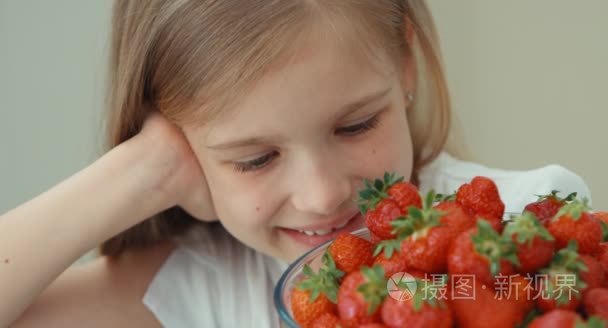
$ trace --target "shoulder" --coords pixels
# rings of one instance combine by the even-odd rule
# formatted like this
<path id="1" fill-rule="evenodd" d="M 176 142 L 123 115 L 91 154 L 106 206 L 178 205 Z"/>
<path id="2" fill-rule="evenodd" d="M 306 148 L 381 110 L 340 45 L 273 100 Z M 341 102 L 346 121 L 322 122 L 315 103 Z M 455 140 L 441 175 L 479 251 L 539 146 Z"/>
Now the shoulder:
<path id="1" fill-rule="evenodd" d="M 98 258 L 88 263 L 76 266 L 67 270 L 54 281 L 11 327 L 83 327 L 162 327 L 154 316 L 143 304 L 141 300 L 150 282 L 158 269 L 172 250 L 174 246 L 168 242 L 148 249 L 129 251 L 116 259 L 110 259 L 103 257 Z"/>
<path id="2" fill-rule="evenodd" d="M 461 184 L 469 182 L 475 176 L 486 176 L 494 180 L 498 187 L 502 198 L 505 203 L 507 212 L 520 212 L 526 204 L 537 199 L 536 195 L 547 194 L 554 190 L 560 191 L 562 196 L 575 191 L 581 197 L 588 198 L 591 202 L 591 195 L 588 187 L 580 176 L 568 169 L 560 165 L 553 164 L 527 170 L 512 170 L 488 167 L 477 163 L 461 160 L 453 157 L 446 153 L 442 153 L 435 161 L 421 171 L 420 176 L 420 184 L 423 191 L 433 189 L 441 193 L 453 193 Z"/>
<path id="3" fill-rule="evenodd" d="M 207 226 L 194 228 L 185 235 L 176 239 L 177 247 L 153 279 L 143 299 L 144 303 L 155 315 L 161 324 L 168 327 L 209 327 L 216 326 L 227 327 L 238 326 L 245 322 L 254 327 L 274 327 L 279 323 L 272 305 L 272 294 L 273 286 L 286 266 L 244 245 L 234 238 L 221 225 Z"/>

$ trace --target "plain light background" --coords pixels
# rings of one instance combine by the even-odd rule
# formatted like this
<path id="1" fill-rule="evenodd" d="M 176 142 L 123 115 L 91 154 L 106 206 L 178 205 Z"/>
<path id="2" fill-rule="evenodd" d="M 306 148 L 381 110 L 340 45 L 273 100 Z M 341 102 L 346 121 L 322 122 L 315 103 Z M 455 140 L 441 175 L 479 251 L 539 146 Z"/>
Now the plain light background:
<path id="1" fill-rule="evenodd" d="M 527 169 L 555 163 L 565 166 L 582 176 L 591 188 L 596 209 L 608 209 L 608 176 L 606 170 L 608 159 L 608 140 L 605 127 L 608 122 L 608 44 L 605 35 L 608 30 L 608 1 L 524 0 L 430 0 L 441 37 L 454 107 L 464 126 L 466 141 L 477 162 L 500 168 Z M 101 117 L 111 1 L 107 0 L 90 1 L 70 0 L 37 1 L 0 0 L 0 214 L 37 195 L 91 163 L 100 153 L 102 140 Z"/>

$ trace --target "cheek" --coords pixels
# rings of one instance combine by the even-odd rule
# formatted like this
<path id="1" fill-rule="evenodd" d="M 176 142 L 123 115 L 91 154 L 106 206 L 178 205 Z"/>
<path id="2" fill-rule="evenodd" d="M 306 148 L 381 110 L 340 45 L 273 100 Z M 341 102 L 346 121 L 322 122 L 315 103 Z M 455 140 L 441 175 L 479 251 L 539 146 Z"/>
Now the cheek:
<path id="1" fill-rule="evenodd" d="M 224 173 L 216 172 L 209 175 L 214 177 L 208 181 L 214 204 L 219 219 L 224 225 L 241 230 L 245 227 L 249 228 L 254 227 L 264 226 L 271 216 L 273 211 L 272 200 L 272 189 L 261 185 L 260 182 L 254 183 L 255 179 L 245 176 L 241 177 L 236 173 Z"/>
<path id="2" fill-rule="evenodd" d="M 356 155 L 360 174 L 368 179 L 380 177 L 386 172 L 395 172 L 409 180 L 411 175 L 413 159 L 411 139 L 407 123 L 404 118 L 396 117 L 393 116 L 385 120 L 368 140 L 358 148 L 357 146 Z"/>

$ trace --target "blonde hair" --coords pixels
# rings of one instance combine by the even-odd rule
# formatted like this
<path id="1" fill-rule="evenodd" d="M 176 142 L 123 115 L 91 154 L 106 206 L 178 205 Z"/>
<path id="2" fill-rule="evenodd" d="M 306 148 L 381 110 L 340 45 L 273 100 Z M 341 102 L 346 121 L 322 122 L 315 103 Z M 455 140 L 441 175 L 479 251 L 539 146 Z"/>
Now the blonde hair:
<path id="1" fill-rule="evenodd" d="M 118 0 L 114 2 L 112 22 L 112 37 L 107 105 L 107 120 L 108 148 L 112 148 L 138 133 L 149 111 L 158 110 L 178 125 L 194 121 L 205 122 L 229 108 L 236 95 L 243 95 L 266 73 L 289 55 L 296 40 L 315 23 L 345 23 L 354 30 L 349 41 L 361 47 L 368 55 L 380 47 L 399 63 L 407 56 L 414 56 L 417 68 L 418 78 L 414 104 L 408 110 L 414 149 L 414 168 L 413 181 L 417 180 L 416 172 L 430 162 L 443 150 L 450 128 L 450 105 L 434 23 L 425 1 L 420 0 L 248 0 Z M 103 255 L 118 255 L 131 247 L 144 247 L 183 232 L 195 224 L 203 224 L 191 217 L 184 211 L 176 207 L 152 217 L 103 243 L 100 250 Z M 409 44 L 405 36 L 407 23 L 415 35 L 414 44 Z"/>

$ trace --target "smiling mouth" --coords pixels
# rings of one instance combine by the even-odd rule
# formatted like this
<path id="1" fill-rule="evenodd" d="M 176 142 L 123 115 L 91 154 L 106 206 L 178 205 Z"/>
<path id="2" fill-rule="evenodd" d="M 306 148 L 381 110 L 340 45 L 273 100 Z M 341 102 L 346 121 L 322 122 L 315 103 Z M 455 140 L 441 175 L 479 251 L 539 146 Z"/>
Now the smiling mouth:
<path id="1" fill-rule="evenodd" d="M 342 229 L 348 225 L 352 223 L 358 218 L 360 217 L 360 213 L 356 212 L 351 218 L 344 222 L 334 227 L 312 230 L 308 230 L 288 228 L 282 228 L 292 232 L 297 232 L 303 234 L 307 236 L 324 236 L 329 235 L 337 231 Z"/>

